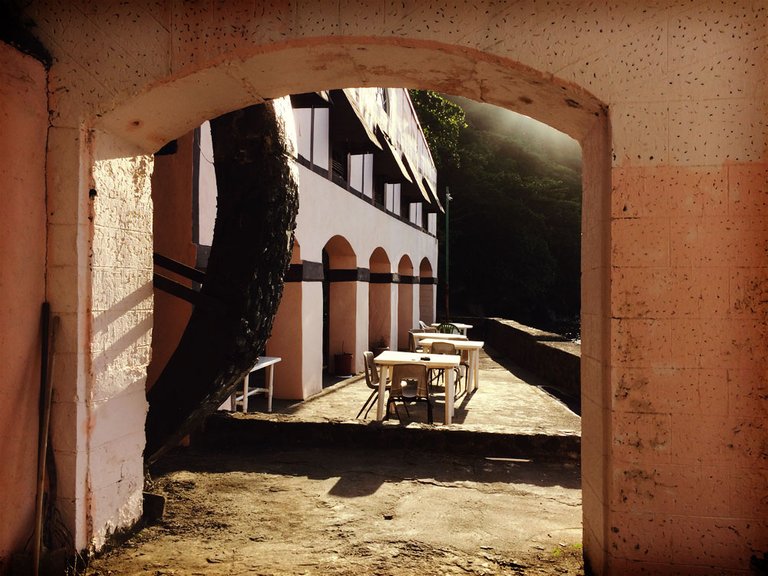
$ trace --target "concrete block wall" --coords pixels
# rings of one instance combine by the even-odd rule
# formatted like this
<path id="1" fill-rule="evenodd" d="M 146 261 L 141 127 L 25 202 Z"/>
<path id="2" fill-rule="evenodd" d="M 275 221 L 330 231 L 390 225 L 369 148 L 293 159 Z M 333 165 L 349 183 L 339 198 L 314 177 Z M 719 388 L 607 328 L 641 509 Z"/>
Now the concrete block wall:
<path id="1" fill-rule="evenodd" d="M 92 258 L 91 357 L 92 376 L 85 400 L 88 416 L 86 448 L 89 459 L 87 481 L 90 497 L 88 503 L 92 533 L 88 535 L 88 545 L 99 549 L 112 532 L 131 527 L 142 514 L 144 427 L 147 405 L 145 392 L 147 367 L 150 362 L 153 300 L 152 273 L 152 205 L 151 192 L 152 156 L 138 154 L 134 147 L 108 135 L 96 133 L 94 146 L 95 158 L 92 168 L 91 208 L 93 217 Z"/>
<path id="2" fill-rule="evenodd" d="M 765 75 L 766 7 L 748 3 L 737 5 L 715 2 L 695 10 L 671 10 L 648 30 L 661 41 L 627 47 L 660 66 L 650 83 L 651 68 L 613 93 L 612 121 L 614 147 L 611 205 L 610 395 L 604 402 L 610 409 L 610 443 L 603 448 L 612 456 L 605 480 L 608 564 L 615 573 L 747 573 L 751 555 L 768 549 L 768 515 L 758 487 L 768 468 L 766 398 L 759 399 L 766 362 L 765 303 L 760 303 L 768 242 L 764 217 L 768 179 L 766 175 L 766 90 L 763 82 L 750 82 L 750 75 Z"/>
<path id="3" fill-rule="evenodd" d="M 482 322 L 483 339 L 487 345 L 501 353 L 515 364 L 542 379 L 541 385 L 554 389 L 564 401 L 568 401 L 569 406 L 577 407 L 581 398 L 580 373 L 580 345 L 569 341 L 556 334 L 546 332 L 508 320 L 490 317 Z M 476 321 L 472 319 L 473 329 Z"/>

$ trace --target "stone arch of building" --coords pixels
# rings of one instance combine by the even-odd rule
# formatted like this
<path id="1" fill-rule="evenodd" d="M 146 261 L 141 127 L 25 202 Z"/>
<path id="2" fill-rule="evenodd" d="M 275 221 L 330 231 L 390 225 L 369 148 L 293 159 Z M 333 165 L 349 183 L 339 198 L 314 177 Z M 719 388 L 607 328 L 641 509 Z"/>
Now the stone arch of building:
<path id="1" fill-rule="evenodd" d="M 435 316 L 436 279 L 433 274 L 433 267 L 429 259 L 425 257 L 421 261 L 419 267 L 419 319 L 427 323 L 434 322 Z"/>
<path id="2" fill-rule="evenodd" d="M 215 59 L 182 68 L 178 73 L 146 82 L 139 93 L 129 96 L 112 110 L 100 111 L 96 126 L 152 152 L 212 117 L 268 99 L 294 94 L 334 88 L 380 85 L 432 89 L 498 105 L 533 117 L 577 139 L 582 139 L 593 129 L 596 119 L 605 115 L 604 105 L 582 87 L 508 58 L 466 46 L 413 39 L 323 37 L 239 49 L 237 54 L 224 52 Z"/>
<path id="3" fill-rule="evenodd" d="M 294 238 L 291 256 L 291 265 L 297 264 L 301 264 L 302 260 L 301 259 L 301 247 L 300 243 L 298 239 Z"/>
<path id="4" fill-rule="evenodd" d="M 393 341 L 392 330 L 394 324 L 392 316 L 393 284 L 392 264 L 384 248 L 378 246 L 372 253 L 369 259 L 370 278 L 369 283 L 369 308 L 368 341 L 369 349 L 384 347 L 389 347 Z"/>
<path id="5" fill-rule="evenodd" d="M 207 119 L 258 102 L 283 95 L 338 87 L 382 85 L 432 89 L 491 103 L 535 117 L 584 142 L 585 179 L 585 221 L 592 221 L 595 232 L 587 236 L 585 249 L 595 259 L 587 263 L 596 292 L 604 297 L 604 243 L 607 239 L 598 230 L 604 221 L 609 178 L 605 177 L 610 165 L 607 117 L 601 103 L 584 89 L 511 59 L 473 48 L 410 38 L 360 38 L 324 37 L 239 49 L 237 54 L 225 51 L 211 59 L 182 67 L 178 73 L 147 80 L 135 93 L 104 99 L 117 105 L 90 116 L 97 135 L 92 156 L 115 162 L 134 157 L 135 171 L 147 170 L 140 153 L 149 154 Z M 330 315 L 338 319 L 328 322 L 327 351 L 330 369 L 334 369 L 332 356 L 352 348 L 359 335 L 356 326 L 358 299 L 350 281 L 328 282 Z M 399 260 L 397 272 L 400 279 L 397 290 L 397 347 L 405 349 L 408 345 L 407 330 L 415 324 L 419 304 L 414 304 L 413 263 L 408 259 Z M 328 242 L 328 271 L 352 271 L 356 257 L 335 237 Z M 597 300 L 591 310 L 585 310 L 586 318 L 593 317 L 581 336 L 587 344 L 603 331 L 605 300 Z M 605 343 L 597 337 L 595 347 L 599 372 Z M 347 302 L 336 311 L 333 303 Z M 591 472 L 602 475 L 599 464 Z M 131 195 L 129 187 L 117 194 Z"/>
<path id="6" fill-rule="evenodd" d="M 357 256 L 350 242 L 342 236 L 336 235 L 329 239 L 323 249 L 323 283 L 324 287 L 323 302 L 323 340 L 324 362 L 331 373 L 341 375 L 353 373 L 354 365 L 346 365 L 345 354 L 354 354 L 358 333 L 358 279 Z"/>
<path id="7" fill-rule="evenodd" d="M 415 297 L 414 282 L 415 279 L 413 262 L 408 255 L 403 255 L 398 262 L 397 273 L 398 277 L 397 280 L 398 284 L 397 297 L 398 302 L 397 309 L 397 344 L 399 349 L 404 350 L 409 349 L 409 330 L 418 324 L 414 314 L 418 307 L 414 304 Z"/>
<path id="8" fill-rule="evenodd" d="M 317 335 L 304 329 L 306 302 L 309 297 L 310 286 L 316 282 L 307 283 L 303 281 L 303 269 L 302 252 L 300 242 L 295 238 L 293 246 L 289 270 L 283 288 L 282 298 L 274 321 L 271 335 L 267 343 L 266 355 L 282 358 L 280 369 L 281 378 L 274 391 L 275 397 L 293 399 L 306 397 L 306 390 L 314 386 L 321 388 L 321 375 L 317 374 L 314 381 L 306 375 L 313 372 L 307 367 L 313 365 L 313 361 L 320 365 L 320 348 Z M 316 357 L 304 352 L 304 350 L 317 348 Z"/>

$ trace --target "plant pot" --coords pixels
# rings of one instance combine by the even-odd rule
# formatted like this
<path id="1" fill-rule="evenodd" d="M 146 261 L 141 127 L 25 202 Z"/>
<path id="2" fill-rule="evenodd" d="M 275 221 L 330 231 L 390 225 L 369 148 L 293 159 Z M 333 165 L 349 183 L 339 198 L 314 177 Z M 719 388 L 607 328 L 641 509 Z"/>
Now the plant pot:
<path id="1" fill-rule="evenodd" d="M 389 350 L 389 346 L 383 346 L 381 347 L 372 347 L 371 350 L 375 358 L 383 352 Z"/>
<path id="2" fill-rule="evenodd" d="M 354 372 L 352 366 L 352 353 L 340 353 L 334 355 L 334 373 L 338 376 L 343 376 L 352 375 Z"/>

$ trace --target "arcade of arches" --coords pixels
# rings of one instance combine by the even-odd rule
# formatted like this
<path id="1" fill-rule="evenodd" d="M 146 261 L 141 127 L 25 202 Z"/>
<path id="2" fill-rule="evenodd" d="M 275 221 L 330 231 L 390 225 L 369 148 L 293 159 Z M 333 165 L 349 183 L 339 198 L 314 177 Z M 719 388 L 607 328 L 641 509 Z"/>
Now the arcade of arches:
<path id="1" fill-rule="evenodd" d="M 21 393 L 35 368 L 36 330 L 20 329 L 15 339 L 4 338 L 9 326 L 35 326 L 41 297 L 61 316 L 52 423 L 60 479 L 58 502 L 78 548 L 100 547 L 109 532 L 133 523 L 141 512 L 144 393 L 152 326 L 152 152 L 211 117 L 272 97 L 346 86 L 396 86 L 433 89 L 499 105 L 532 116 L 579 139 L 583 150 L 582 364 L 584 552 L 595 574 L 748 573 L 750 556 L 768 550 L 766 332 L 768 148 L 768 7 L 756 0 L 664 2 L 557 0 L 550 2 L 286 2 L 171 2 L 72 3 L 34 0 L 25 4 L 24 15 L 54 60 L 46 77 L 43 66 L 5 43 L 0 50 L 2 85 L 10 87 L 0 96 L 4 166 L 0 178 L 15 184 L 6 217 L 9 233 L 29 240 L 23 253 L 6 240 L 0 247 L 4 277 L 23 278 L 20 286 L 0 281 L 0 301 L 16 304 L 3 313 L 3 409 L 33 414 L 37 399 Z M 20 520 L 0 529 L 0 556 L 5 557 L 28 534 L 34 507 L 34 447 L 24 442 L 3 447 L 4 459 L 17 473 L 0 487 L 0 510 Z M 36 420 L 3 419 L 1 437 L 35 436 Z M 423 262 L 394 262 L 400 275 L 423 274 Z M 372 253 L 370 270 L 386 267 L 386 254 Z M 15 151 L 23 140 L 27 158 Z"/>
<path id="2" fill-rule="evenodd" d="M 360 246 L 353 246 L 350 240 L 340 235 L 333 235 L 322 249 L 322 265 L 301 259 L 301 244 L 296 240 L 292 257 L 293 272 L 287 275 L 284 293 L 267 348 L 267 354 L 283 358 L 280 387 L 274 391 L 277 398 L 303 399 L 322 391 L 322 371 L 332 374 L 347 375 L 363 371 L 363 351 L 376 346 L 398 349 L 409 349 L 408 330 L 417 325 L 419 320 L 430 322 L 434 321 L 435 280 L 431 275 L 432 266 L 427 258 L 423 257 L 420 277 L 393 272 L 386 249 L 380 246 L 370 255 L 370 268 L 359 267 Z M 352 362 L 349 366 L 335 365 L 346 352 Z M 400 261 L 410 261 L 406 254 Z M 322 359 L 315 353 L 322 349 Z"/>

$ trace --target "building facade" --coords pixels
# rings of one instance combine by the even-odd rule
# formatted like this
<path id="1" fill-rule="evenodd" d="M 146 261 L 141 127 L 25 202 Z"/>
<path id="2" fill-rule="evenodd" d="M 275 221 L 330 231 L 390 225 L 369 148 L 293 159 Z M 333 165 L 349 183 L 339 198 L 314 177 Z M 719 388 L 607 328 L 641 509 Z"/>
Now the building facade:
<path id="1" fill-rule="evenodd" d="M 434 321 L 437 259 L 436 214 L 438 207 L 435 167 L 406 89 L 361 88 L 327 91 L 284 98 L 296 133 L 296 161 L 299 166 L 299 208 L 292 261 L 287 273 L 283 296 L 265 353 L 283 358 L 275 385 L 275 398 L 304 399 L 322 390 L 323 373 L 341 374 L 335 360 L 340 355 L 351 354 L 351 372 L 362 371 L 363 351 L 379 346 L 408 348 L 408 331 L 421 321 Z M 176 141 L 172 154 L 157 156 L 153 181 L 153 200 L 156 214 L 154 240 L 157 253 L 205 271 L 213 239 L 217 192 L 214 155 L 209 124 Z M 156 291 L 152 362 L 149 367 L 150 387 L 175 347 L 191 311 L 190 305 Z"/>

